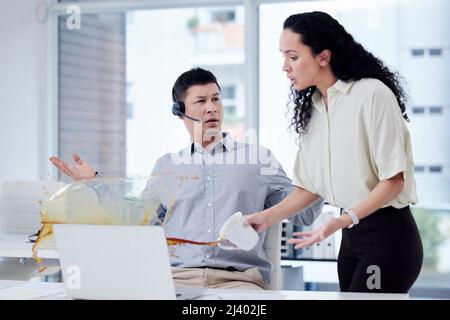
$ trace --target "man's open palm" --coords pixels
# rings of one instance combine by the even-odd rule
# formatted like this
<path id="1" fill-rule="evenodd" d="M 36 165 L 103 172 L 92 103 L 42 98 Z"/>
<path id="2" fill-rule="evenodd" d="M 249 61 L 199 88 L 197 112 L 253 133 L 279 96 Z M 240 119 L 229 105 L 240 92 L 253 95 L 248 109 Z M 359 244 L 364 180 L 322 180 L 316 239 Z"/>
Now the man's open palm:
<path id="1" fill-rule="evenodd" d="M 76 180 L 89 179 L 94 178 L 97 172 L 88 164 L 82 160 L 78 154 L 73 153 L 73 159 L 76 164 L 70 165 L 65 162 L 54 156 L 50 157 L 49 159 L 60 171 Z"/>

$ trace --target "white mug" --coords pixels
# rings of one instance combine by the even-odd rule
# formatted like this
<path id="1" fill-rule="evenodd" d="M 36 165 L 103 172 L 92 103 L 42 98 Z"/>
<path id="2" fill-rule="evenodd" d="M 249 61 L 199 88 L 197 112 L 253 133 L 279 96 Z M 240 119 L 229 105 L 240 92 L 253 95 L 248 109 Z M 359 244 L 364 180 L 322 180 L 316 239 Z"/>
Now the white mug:
<path id="1" fill-rule="evenodd" d="M 241 212 L 236 212 L 226 221 L 220 230 L 219 235 L 219 239 L 225 239 L 225 242 L 231 243 L 234 246 L 227 245 L 223 242 L 219 242 L 218 246 L 223 249 L 228 250 L 233 250 L 240 249 L 248 251 L 252 249 L 258 243 L 259 237 L 256 231 L 250 226 L 244 226 L 243 222 L 244 218 Z"/>

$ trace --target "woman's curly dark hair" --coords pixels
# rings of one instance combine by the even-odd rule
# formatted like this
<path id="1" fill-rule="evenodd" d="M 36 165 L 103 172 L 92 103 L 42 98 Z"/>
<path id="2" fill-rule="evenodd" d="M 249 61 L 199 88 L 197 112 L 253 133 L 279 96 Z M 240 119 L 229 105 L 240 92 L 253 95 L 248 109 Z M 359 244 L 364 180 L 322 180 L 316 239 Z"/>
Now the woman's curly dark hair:
<path id="1" fill-rule="evenodd" d="M 401 86 L 398 73 L 391 72 L 380 59 L 376 58 L 373 54 L 364 49 L 362 45 L 356 42 L 353 38 L 344 28 L 339 22 L 324 12 L 316 11 L 292 15 L 285 20 L 283 29 L 288 29 L 300 35 L 302 43 L 310 47 L 315 55 L 326 49 L 332 51 L 330 63 L 332 71 L 337 78 L 343 81 L 356 81 L 365 78 L 374 78 L 379 80 L 385 84 L 394 94 L 397 100 L 405 120 L 409 120 L 405 109 L 406 95 Z M 297 92 L 292 85 L 288 107 L 292 102 L 294 105 L 293 115 L 290 127 L 295 129 L 298 135 L 305 133 L 312 114 L 312 96 L 318 87 L 312 86 Z"/>

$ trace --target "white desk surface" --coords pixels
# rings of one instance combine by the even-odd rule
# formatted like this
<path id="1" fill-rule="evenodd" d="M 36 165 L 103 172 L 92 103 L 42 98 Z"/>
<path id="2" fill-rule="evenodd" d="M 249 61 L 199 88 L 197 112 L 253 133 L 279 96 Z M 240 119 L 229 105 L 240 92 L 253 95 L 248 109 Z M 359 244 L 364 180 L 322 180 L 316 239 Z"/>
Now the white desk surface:
<path id="1" fill-rule="evenodd" d="M 281 299 L 288 300 L 402 300 L 410 298 L 408 294 L 387 294 L 365 293 L 349 293 L 331 292 L 309 291 L 272 291 L 217 289 L 205 289 L 197 299 L 204 300 L 228 299 L 253 300 Z M 32 282 L 0 280 L 0 299 L 37 299 L 66 300 L 68 298 L 65 292 L 64 284 L 60 283 Z"/>
<path id="2" fill-rule="evenodd" d="M 313 282 L 338 283 L 337 265 L 337 261 L 317 261 L 295 260 L 281 260 L 281 266 L 287 266 L 296 267 L 303 266 L 303 280 L 306 282 Z"/>
<path id="3" fill-rule="evenodd" d="M 0 233 L 0 257 L 11 258 L 32 258 L 32 251 L 33 243 L 27 241 L 29 236 L 25 234 L 10 234 Z M 58 254 L 56 250 L 39 250 L 37 255 L 41 258 L 52 259 L 57 259 L 59 258 Z"/>

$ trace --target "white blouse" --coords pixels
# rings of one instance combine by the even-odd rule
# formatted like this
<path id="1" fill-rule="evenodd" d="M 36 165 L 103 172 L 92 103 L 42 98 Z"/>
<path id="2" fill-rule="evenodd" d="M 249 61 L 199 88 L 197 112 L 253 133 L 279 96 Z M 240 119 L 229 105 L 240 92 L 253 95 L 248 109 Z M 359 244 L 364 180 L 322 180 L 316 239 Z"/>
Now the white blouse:
<path id="1" fill-rule="evenodd" d="M 398 209 L 418 202 L 417 197 L 410 135 L 393 92 L 378 79 L 364 79 L 354 82 L 344 82 L 339 80 L 327 90 L 328 100 L 328 113 L 322 96 L 317 89 L 312 98 L 314 109 L 305 134 L 301 135 L 294 170 L 294 184 L 322 197 L 334 206 L 344 208 L 354 206 L 365 198 L 381 180 L 386 180 L 403 171 L 405 182 L 403 191 L 382 207 L 392 206 Z"/>

